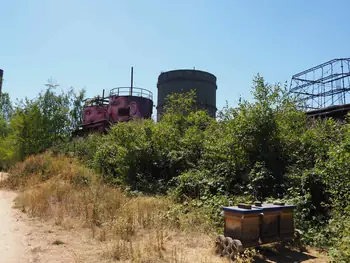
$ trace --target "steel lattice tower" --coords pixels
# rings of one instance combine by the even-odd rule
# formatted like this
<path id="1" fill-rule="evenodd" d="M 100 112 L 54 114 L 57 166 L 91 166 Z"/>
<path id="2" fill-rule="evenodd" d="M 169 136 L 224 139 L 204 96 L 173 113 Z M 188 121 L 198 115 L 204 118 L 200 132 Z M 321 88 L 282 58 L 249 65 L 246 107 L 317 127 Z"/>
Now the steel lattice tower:
<path id="1" fill-rule="evenodd" d="M 334 59 L 299 73 L 292 76 L 290 87 L 290 93 L 296 96 L 301 106 L 305 111 L 325 108 L 331 106 L 342 105 L 350 102 L 350 58 L 343 58 L 339 59 Z"/>

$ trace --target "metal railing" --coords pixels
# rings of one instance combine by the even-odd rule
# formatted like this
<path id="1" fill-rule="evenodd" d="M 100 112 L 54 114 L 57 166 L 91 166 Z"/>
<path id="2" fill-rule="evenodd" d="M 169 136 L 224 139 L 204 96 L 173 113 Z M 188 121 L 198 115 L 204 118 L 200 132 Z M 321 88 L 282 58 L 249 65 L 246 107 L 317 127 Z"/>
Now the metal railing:
<path id="1" fill-rule="evenodd" d="M 108 105 L 108 100 L 107 98 L 103 98 L 99 96 L 92 98 L 88 98 L 84 100 L 83 100 L 85 108 L 87 106 L 95 106 Z"/>
<path id="2" fill-rule="evenodd" d="M 120 96 L 134 96 L 147 98 L 151 100 L 153 100 L 153 93 L 150 91 L 142 88 L 132 87 L 119 87 L 117 88 L 111 89 L 110 94 L 110 96 L 115 96 L 113 95 Z"/>

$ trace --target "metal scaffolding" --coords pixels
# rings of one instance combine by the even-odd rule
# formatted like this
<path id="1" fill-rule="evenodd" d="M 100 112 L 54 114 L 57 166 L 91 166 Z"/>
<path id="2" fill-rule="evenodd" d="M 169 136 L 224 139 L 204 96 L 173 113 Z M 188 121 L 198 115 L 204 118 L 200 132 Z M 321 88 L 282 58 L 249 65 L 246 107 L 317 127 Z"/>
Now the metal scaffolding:
<path id="1" fill-rule="evenodd" d="M 334 59 L 299 73 L 292 76 L 290 87 L 290 93 L 298 98 L 301 107 L 306 111 L 324 108 L 331 106 L 346 104 L 346 101 L 350 102 L 350 58 L 342 58 L 340 59 Z"/>

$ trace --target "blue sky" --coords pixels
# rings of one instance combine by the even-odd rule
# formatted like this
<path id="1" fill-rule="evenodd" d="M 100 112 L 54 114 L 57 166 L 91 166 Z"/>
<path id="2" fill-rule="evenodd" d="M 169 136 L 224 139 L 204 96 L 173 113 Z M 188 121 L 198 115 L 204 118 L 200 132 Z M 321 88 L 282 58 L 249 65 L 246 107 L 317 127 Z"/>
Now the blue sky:
<path id="1" fill-rule="evenodd" d="M 10 93 L 12 99 L 28 97 L 33 98 L 44 86 L 48 78 L 53 77 L 65 90 L 71 86 L 77 89 L 86 87 L 88 96 L 100 94 L 104 88 L 108 90 L 117 86 L 127 86 L 130 81 L 130 67 L 134 66 L 134 85 L 151 90 L 156 97 L 157 92 L 156 83 L 159 72 L 180 68 L 194 68 L 209 71 L 218 77 L 217 106 L 221 108 L 227 99 L 230 105 L 235 105 L 240 97 L 251 99 L 250 90 L 253 76 L 259 72 L 269 83 L 290 81 L 291 75 L 334 58 L 349 57 L 350 45 L 350 32 L 349 21 L 350 1 L 346 0 L 341 1 L 269 0 L 264 1 L 204 0 L 127 0 L 123 1 L 113 0 L 90 1 L 86 0 L 62 0 L 58 1 L 40 0 L 0 0 L 1 11 L 0 20 L 1 29 L 0 40 L 0 68 L 4 69 L 4 81 L 3 90 Z"/>

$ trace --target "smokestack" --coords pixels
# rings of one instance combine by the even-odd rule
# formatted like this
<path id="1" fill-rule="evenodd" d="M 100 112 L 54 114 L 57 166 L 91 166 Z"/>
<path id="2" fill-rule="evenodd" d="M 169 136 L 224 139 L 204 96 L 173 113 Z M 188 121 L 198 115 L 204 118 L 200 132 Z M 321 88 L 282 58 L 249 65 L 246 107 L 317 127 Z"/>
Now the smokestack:
<path id="1" fill-rule="evenodd" d="M 1 98 L 2 90 L 3 76 L 3 71 L 4 70 L 0 69 L 0 96 Z"/>
<path id="2" fill-rule="evenodd" d="M 131 67 L 131 86 L 130 93 L 132 94 L 130 94 L 132 97 L 133 89 L 133 67 Z"/>

